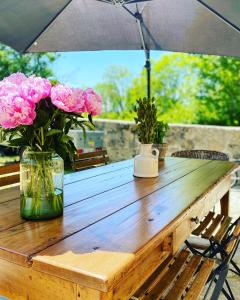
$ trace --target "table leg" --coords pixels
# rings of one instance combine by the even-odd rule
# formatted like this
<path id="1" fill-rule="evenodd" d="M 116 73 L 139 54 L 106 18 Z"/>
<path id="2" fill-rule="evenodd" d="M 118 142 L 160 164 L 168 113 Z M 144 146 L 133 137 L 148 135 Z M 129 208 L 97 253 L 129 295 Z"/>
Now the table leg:
<path id="1" fill-rule="evenodd" d="M 226 216 L 230 215 L 229 214 L 229 190 L 222 198 L 220 201 L 221 209 L 221 214 L 225 215 Z"/>

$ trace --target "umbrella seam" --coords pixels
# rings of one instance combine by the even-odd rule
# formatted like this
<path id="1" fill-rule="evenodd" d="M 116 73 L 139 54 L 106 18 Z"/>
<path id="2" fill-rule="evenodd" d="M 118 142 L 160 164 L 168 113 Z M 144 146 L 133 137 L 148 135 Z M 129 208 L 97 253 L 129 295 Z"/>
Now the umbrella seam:
<path id="1" fill-rule="evenodd" d="M 197 2 L 198 2 L 206 8 L 217 16 L 224 21 L 229 25 L 233 27 L 233 28 L 239 32 L 240 32 L 240 28 L 236 25 L 226 18 L 221 14 L 213 8 L 201 0 L 197 0 Z"/>

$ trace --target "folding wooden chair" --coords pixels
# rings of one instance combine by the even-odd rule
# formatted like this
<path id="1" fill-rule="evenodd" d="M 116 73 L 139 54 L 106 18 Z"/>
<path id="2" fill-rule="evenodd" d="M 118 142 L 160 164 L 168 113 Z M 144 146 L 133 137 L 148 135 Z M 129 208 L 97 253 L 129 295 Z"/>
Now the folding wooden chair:
<path id="1" fill-rule="evenodd" d="M 109 160 L 109 158 L 107 154 L 107 150 L 98 150 L 100 151 L 89 152 L 76 155 L 73 164 L 73 169 L 76 171 L 82 169 L 90 168 L 93 167 L 101 165 L 107 164 Z"/>
<path id="2" fill-rule="evenodd" d="M 149 278 L 130 299 L 133 300 L 178 300 L 182 299 L 187 300 L 198 300 L 204 290 L 205 285 L 209 284 L 204 296 L 205 300 L 210 293 L 210 289 L 214 283 L 216 284 L 210 297 L 211 300 L 217 300 L 221 292 L 228 295 L 227 291 L 222 287 L 226 279 L 228 268 L 228 261 L 224 260 L 220 265 L 215 268 L 215 262 L 213 259 L 205 258 L 197 254 L 192 254 L 187 250 L 182 250 L 174 257 L 169 257 Z"/>
<path id="3" fill-rule="evenodd" d="M 194 230 L 192 234 L 199 236 L 209 241 L 209 245 L 204 248 L 206 249 L 199 249 L 198 244 L 191 243 L 191 241 L 185 241 L 187 246 L 193 254 L 213 259 L 220 263 L 219 267 L 219 273 L 226 274 L 221 276 L 225 278 L 223 282 L 226 284 L 228 292 L 222 287 L 221 289 L 227 299 L 231 300 L 235 299 L 229 283 L 226 277 L 227 276 L 228 269 L 240 276 L 240 269 L 234 261 L 234 257 L 238 248 L 240 240 L 240 217 L 234 223 L 230 224 L 229 223 L 231 219 L 230 217 L 226 217 L 222 219 L 217 215 L 211 212 L 202 220 L 202 221 L 198 227 Z M 234 268 L 230 268 L 231 265 Z"/>
<path id="4" fill-rule="evenodd" d="M 223 259 L 228 258 L 226 257 L 231 256 L 230 262 L 234 269 L 229 269 L 240 276 L 240 269 L 234 261 L 234 257 L 240 242 L 240 217 L 233 223 L 231 223 L 232 218 L 209 212 L 209 214 L 201 221 L 199 226 L 192 232 L 192 235 L 200 237 L 207 240 L 209 243 L 209 245 L 205 247 L 199 247 L 199 243 L 192 243 L 191 240 L 185 242 L 186 244 L 192 252 L 208 257 L 213 258 L 220 254 Z"/>

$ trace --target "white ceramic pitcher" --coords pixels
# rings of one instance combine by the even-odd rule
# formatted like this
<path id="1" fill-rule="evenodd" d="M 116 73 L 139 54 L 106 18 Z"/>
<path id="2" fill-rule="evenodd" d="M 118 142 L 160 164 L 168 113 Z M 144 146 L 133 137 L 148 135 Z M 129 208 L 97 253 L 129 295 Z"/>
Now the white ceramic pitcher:
<path id="1" fill-rule="evenodd" d="M 156 177 L 159 175 L 158 172 L 158 161 L 159 153 L 158 149 L 152 147 L 152 144 L 141 144 L 140 147 L 140 154 L 134 157 L 134 176 L 139 177 L 147 178 L 152 177 Z"/>

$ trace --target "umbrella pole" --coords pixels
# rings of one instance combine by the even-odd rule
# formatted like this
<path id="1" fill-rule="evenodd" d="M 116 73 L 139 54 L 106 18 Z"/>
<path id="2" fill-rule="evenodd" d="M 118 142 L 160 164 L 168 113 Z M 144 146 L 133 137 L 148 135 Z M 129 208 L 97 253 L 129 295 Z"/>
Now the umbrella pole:
<path id="1" fill-rule="evenodd" d="M 131 12 L 123 3 L 122 7 L 136 19 L 138 26 L 142 47 L 145 53 L 146 61 L 145 65 L 147 77 L 147 96 L 150 100 L 151 96 L 151 68 L 150 55 L 150 51 L 146 43 L 143 30 L 143 19 L 142 15 L 139 11 L 137 3 L 136 4 L 136 9 L 137 11 L 135 13 Z M 132 2 L 132 0 L 128 1 L 131 2 Z"/>
<path id="2" fill-rule="evenodd" d="M 143 28 L 143 19 L 141 14 L 137 11 L 134 15 L 137 21 L 138 26 L 141 40 L 142 46 L 143 49 L 145 53 L 146 61 L 145 65 L 147 76 L 147 97 L 150 98 L 151 96 L 151 67 L 150 56 L 150 52 L 149 48 L 148 48 L 144 37 Z M 138 7 L 137 8 L 138 10 Z"/>
<path id="3" fill-rule="evenodd" d="M 145 66 L 147 75 L 147 96 L 150 100 L 151 96 L 151 69 L 150 54 L 150 50 L 146 50 L 145 52 L 146 58 L 146 62 Z"/>

